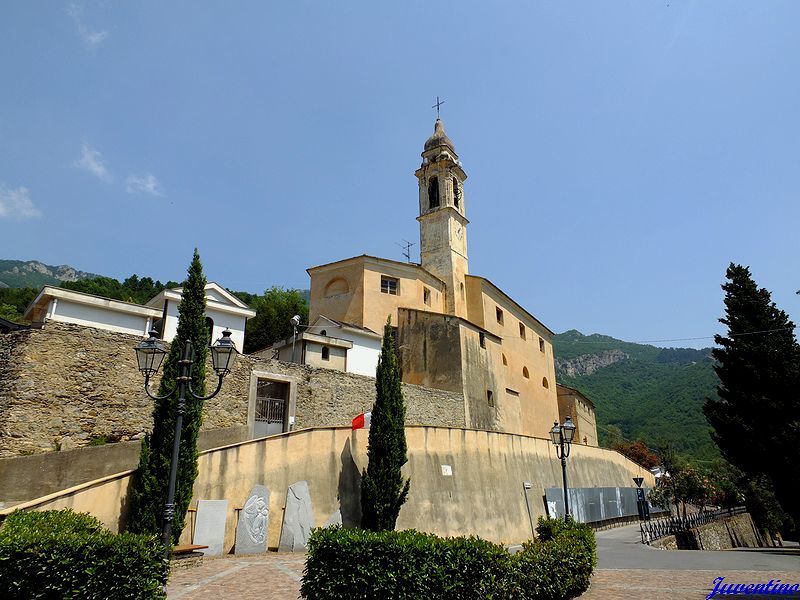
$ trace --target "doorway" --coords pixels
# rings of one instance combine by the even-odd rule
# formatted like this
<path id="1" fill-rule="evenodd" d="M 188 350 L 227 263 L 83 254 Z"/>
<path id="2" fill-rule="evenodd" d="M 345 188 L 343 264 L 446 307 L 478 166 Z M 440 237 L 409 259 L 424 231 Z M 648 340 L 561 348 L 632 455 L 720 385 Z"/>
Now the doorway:
<path id="1" fill-rule="evenodd" d="M 256 386 L 255 411 L 253 426 L 253 434 L 255 438 L 286 432 L 287 411 L 289 400 L 289 383 L 264 379 L 258 379 Z"/>

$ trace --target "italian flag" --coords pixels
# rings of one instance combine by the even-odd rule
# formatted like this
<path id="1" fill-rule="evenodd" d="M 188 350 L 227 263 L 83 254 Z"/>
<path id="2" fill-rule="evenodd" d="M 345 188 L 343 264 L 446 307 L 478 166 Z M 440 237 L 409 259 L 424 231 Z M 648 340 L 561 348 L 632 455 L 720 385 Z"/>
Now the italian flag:
<path id="1" fill-rule="evenodd" d="M 371 412 L 365 412 L 355 417 L 352 421 L 352 430 L 364 428 L 369 429 L 371 421 Z"/>

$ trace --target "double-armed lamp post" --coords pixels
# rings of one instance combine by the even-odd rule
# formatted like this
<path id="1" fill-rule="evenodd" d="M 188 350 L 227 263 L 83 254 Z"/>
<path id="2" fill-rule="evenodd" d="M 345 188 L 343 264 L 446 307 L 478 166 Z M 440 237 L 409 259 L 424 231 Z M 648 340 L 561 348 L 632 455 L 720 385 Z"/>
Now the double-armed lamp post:
<path id="1" fill-rule="evenodd" d="M 564 505 L 565 509 L 564 518 L 567 523 L 571 518 L 569 507 L 567 478 L 566 467 L 566 458 L 569 456 L 571 444 L 575 433 L 576 427 L 572 421 L 571 417 L 567 415 L 564 424 L 560 425 L 556 421 L 550 432 L 552 442 L 556 447 L 557 455 L 561 462 L 562 470 L 564 494 Z"/>
<path id="2" fill-rule="evenodd" d="M 218 385 L 212 394 L 204 396 L 195 393 L 191 386 L 194 351 L 191 341 L 186 341 L 179 363 L 179 371 L 175 387 L 169 392 L 161 396 L 153 394 L 149 388 L 149 379 L 157 373 L 167 352 L 164 342 L 158 339 L 158 331 L 151 331 L 149 338 L 139 343 L 135 348 L 139 370 L 145 378 L 144 387 L 149 397 L 158 401 L 167 399 L 177 393 L 177 412 L 166 503 L 164 509 L 164 521 L 163 540 L 167 559 L 169 555 L 171 524 L 175 514 L 174 500 L 176 484 L 180 445 L 187 395 L 194 399 L 204 401 L 212 398 L 217 395 L 221 388 L 223 378 L 233 369 L 238 353 L 232 340 L 230 331 L 225 330 L 215 344 L 211 346 L 212 366 L 218 377 Z"/>

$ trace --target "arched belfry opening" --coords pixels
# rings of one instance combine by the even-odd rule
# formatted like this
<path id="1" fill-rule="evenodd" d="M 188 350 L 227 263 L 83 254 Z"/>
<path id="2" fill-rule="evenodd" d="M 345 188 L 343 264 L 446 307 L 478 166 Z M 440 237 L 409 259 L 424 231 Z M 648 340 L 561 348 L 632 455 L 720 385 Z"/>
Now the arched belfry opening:
<path id="1" fill-rule="evenodd" d="M 438 177 L 434 176 L 429 179 L 428 186 L 428 191 L 429 209 L 437 208 L 440 204 L 439 197 L 439 186 Z"/>

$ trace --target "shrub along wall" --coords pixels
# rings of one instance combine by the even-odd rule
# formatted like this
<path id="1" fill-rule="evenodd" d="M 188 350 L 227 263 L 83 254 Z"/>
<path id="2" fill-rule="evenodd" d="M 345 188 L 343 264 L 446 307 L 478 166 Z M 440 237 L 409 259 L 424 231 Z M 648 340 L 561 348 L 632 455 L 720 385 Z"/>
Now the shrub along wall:
<path id="1" fill-rule="evenodd" d="M 442 538 L 412 530 L 377 532 L 336 527 L 315 530 L 311 538 L 301 590 L 303 597 L 312 600 L 371 598 L 417 599 L 421 598 L 454 599 L 536 599 L 559 600 L 573 597 L 587 589 L 592 571 L 596 563 L 596 546 L 593 532 L 587 525 L 540 518 L 535 539 L 525 544 L 521 553 L 510 555 L 503 546 L 474 537 Z"/>
<path id="2" fill-rule="evenodd" d="M 128 534 L 114 534 L 105 529 L 98 520 L 88 515 L 64 511 L 14 512 L 6 519 L 0 532 L 0 598 L 6 600 L 56 598 L 80 598 L 93 599 L 116 598 L 142 599 L 165 598 L 160 582 L 166 567 L 162 545 L 155 536 Z"/>

